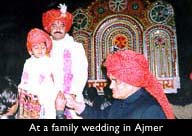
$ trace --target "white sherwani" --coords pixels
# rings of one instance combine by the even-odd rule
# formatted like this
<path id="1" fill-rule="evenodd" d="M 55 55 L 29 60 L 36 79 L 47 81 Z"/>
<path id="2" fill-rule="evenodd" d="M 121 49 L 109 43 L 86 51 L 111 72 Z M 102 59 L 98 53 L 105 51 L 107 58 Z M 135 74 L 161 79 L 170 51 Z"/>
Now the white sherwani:
<path id="1" fill-rule="evenodd" d="M 52 63 L 54 71 L 54 80 L 56 87 L 57 90 L 60 90 L 67 94 L 75 94 L 76 96 L 76 100 L 80 102 L 84 102 L 82 92 L 86 83 L 88 75 L 88 64 L 86 55 L 82 44 L 74 41 L 72 37 L 67 34 L 66 34 L 64 38 L 60 40 L 56 40 L 58 41 L 52 39 L 53 46 L 51 51 L 51 55 Z"/>

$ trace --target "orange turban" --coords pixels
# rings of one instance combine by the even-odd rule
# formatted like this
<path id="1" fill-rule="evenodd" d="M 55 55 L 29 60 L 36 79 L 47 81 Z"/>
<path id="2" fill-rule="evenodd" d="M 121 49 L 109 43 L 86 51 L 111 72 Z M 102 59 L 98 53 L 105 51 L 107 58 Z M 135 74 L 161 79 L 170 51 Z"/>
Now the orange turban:
<path id="1" fill-rule="evenodd" d="M 42 21 L 44 29 L 48 32 L 50 32 L 51 25 L 57 20 L 58 20 L 64 23 L 65 27 L 65 31 L 68 32 L 69 32 L 70 29 L 72 25 L 73 19 L 73 17 L 71 13 L 67 12 L 64 14 L 63 15 L 59 9 L 52 9 L 48 11 L 44 13 L 43 12 Z"/>
<path id="2" fill-rule="evenodd" d="M 38 44 L 44 42 L 45 42 L 47 49 L 47 53 L 48 55 L 52 47 L 52 42 L 50 36 L 49 38 L 49 34 L 48 34 L 42 30 L 41 30 L 37 28 L 35 28 L 31 29 L 28 33 L 27 38 L 27 45 L 26 43 L 27 47 L 28 53 L 30 53 L 32 49 L 32 47 L 34 44 Z"/>
<path id="3" fill-rule="evenodd" d="M 127 50 L 123 51 L 119 51 L 108 55 L 106 61 L 107 75 L 109 76 L 110 74 L 122 81 L 131 85 L 139 87 L 143 87 L 148 92 L 156 99 L 161 106 L 165 114 L 168 119 L 174 119 L 174 116 L 173 111 L 169 104 L 168 100 L 160 84 L 152 74 L 149 70 L 148 63 L 144 55 L 135 52 L 130 50 Z"/>

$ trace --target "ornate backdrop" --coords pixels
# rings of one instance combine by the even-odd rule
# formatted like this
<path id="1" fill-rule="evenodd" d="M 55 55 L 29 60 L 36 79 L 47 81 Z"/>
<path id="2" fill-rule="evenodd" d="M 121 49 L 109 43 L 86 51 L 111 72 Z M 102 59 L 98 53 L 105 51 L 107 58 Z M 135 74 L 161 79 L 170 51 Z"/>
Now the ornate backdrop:
<path id="1" fill-rule="evenodd" d="M 147 0 L 96 0 L 93 2 L 87 8 L 83 9 L 79 8 L 73 13 L 74 17 L 74 22 L 73 29 L 72 33 L 76 41 L 83 43 L 85 49 L 89 64 L 89 68 L 88 72 L 89 78 L 88 82 L 90 87 L 95 83 L 101 88 L 106 85 L 106 77 L 104 72 L 103 74 L 101 67 L 104 60 L 109 53 L 115 49 L 121 49 L 119 50 L 129 49 L 144 54 L 148 60 L 151 72 L 153 73 L 163 86 L 165 93 L 176 93 L 178 88 L 180 88 L 180 83 L 178 63 L 177 40 L 176 29 L 174 17 L 174 10 L 172 6 L 168 3 L 160 1 L 151 2 Z"/>

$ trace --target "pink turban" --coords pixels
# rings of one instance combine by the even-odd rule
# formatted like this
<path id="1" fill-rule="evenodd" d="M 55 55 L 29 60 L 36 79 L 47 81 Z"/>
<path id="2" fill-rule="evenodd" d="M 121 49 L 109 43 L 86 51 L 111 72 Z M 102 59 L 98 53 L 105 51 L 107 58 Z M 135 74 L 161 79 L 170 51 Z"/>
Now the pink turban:
<path id="1" fill-rule="evenodd" d="M 67 12 L 66 12 L 64 16 L 59 9 L 52 9 L 48 11 L 44 13 L 43 12 L 42 21 L 44 29 L 48 32 L 50 32 L 51 25 L 57 20 L 58 20 L 64 23 L 65 27 L 65 31 L 68 32 L 69 32 L 70 29 L 72 25 L 73 19 L 73 17 L 71 13 Z"/>
<path id="2" fill-rule="evenodd" d="M 50 36 L 49 38 L 49 34 L 48 34 L 42 30 L 41 30 L 37 28 L 33 28 L 35 29 L 31 29 L 28 33 L 27 38 L 27 45 L 26 43 L 27 47 L 28 53 L 30 53 L 32 49 L 32 47 L 34 44 L 38 44 L 44 42 L 45 42 L 47 49 L 47 54 L 49 54 L 52 47 L 52 42 Z"/>
<path id="3" fill-rule="evenodd" d="M 169 104 L 168 100 L 160 84 L 152 74 L 149 70 L 148 63 L 146 59 L 143 55 L 130 50 L 126 50 L 124 51 L 119 51 L 113 54 L 109 54 L 107 57 L 106 61 L 107 73 L 108 77 L 110 74 L 112 75 L 118 79 L 124 82 L 134 86 L 141 87 L 145 88 L 147 92 L 149 92 L 158 102 L 161 106 L 165 114 L 168 119 L 174 119 L 174 116 L 173 111 Z"/>

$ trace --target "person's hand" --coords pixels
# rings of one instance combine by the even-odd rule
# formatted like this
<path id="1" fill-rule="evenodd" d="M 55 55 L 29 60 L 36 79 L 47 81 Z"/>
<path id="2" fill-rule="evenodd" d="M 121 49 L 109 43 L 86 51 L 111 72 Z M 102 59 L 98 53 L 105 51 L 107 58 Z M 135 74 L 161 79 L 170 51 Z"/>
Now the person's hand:
<path id="1" fill-rule="evenodd" d="M 75 98 L 76 100 L 76 96 L 72 94 L 65 94 L 66 102 L 67 100 L 66 106 L 69 108 L 74 109 L 76 101 Z"/>
<path id="2" fill-rule="evenodd" d="M 55 103 L 55 109 L 58 110 L 64 110 L 66 103 L 67 102 L 64 96 L 64 94 L 60 91 L 59 91 L 56 98 Z"/>
<path id="3" fill-rule="evenodd" d="M 65 94 L 66 102 L 67 100 L 66 106 L 69 108 L 74 109 L 76 113 L 80 114 L 85 108 L 85 103 L 79 102 L 76 101 L 76 96 L 72 94 Z"/>

